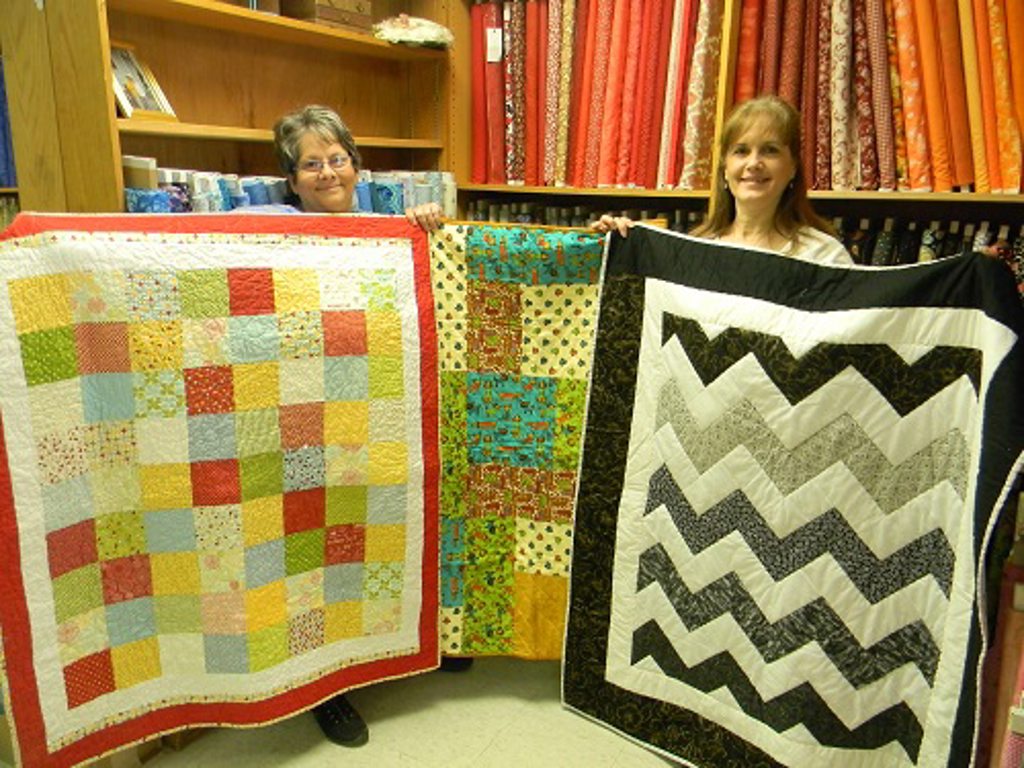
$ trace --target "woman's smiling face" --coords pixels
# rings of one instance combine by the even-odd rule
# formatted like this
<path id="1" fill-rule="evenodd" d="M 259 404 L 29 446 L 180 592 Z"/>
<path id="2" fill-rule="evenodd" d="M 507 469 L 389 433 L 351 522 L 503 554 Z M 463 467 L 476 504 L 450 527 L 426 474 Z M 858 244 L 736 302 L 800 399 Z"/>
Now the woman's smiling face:
<path id="1" fill-rule="evenodd" d="M 771 126 L 770 121 L 762 119 L 751 124 L 727 149 L 725 160 L 725 180 L 739 211 L 747 207 L 775 210 L 787 186 L 794 178 L 797 170 L 795 158 L 776 130 Z"/>
<path id="2" fill-rule="evenodd" d="M 303 211 L 317 213 L 345 213 L 351 210 L 357 173 L 346 151 L 340 143 L 326 141 L 314 132 L 308 132 L 299 140 L 299 157 L 296 169 L 288 179 L 293 191 L 301 200 Z"/>

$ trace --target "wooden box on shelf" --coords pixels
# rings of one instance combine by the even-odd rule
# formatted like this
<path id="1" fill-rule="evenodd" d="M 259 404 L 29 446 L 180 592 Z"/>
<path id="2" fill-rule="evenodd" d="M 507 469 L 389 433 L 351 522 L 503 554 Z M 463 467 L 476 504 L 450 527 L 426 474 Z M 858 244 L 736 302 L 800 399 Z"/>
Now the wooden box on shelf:
<path id="1" fill-rule="evenodd" d="M 372 27 L 373 22 L 371 0 L 281 0 L 281 14 L 286 16 L 368 33 Z"/>

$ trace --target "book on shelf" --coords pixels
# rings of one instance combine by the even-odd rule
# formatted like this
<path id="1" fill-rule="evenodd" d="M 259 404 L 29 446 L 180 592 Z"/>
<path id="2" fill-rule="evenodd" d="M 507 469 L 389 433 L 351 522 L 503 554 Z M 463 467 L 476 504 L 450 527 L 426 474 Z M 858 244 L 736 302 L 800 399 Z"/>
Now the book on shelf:
<path id="1" fill-rule="evenodd" d="M 13 187 L 17 185 L 13 147 L 13 139 L 11 129 L 9 108 L 7 102 L 3 66 L 3 57 L 0 55 L 0 187 Z"/>

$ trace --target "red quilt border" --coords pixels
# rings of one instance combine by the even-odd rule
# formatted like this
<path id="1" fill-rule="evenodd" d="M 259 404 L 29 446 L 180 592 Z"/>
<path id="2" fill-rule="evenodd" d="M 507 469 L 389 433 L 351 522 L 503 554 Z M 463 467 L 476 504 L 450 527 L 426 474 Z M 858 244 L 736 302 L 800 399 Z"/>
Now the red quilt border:
<path id="1" fill-rule="evenodd" d="M 439 662 L 438 615 L 439 554 L 438 550 L 439 452 L 437 345 L 427 235 L 402 217 L 310 215 L 167 214 L 98 215 L 20 213 L 0 237 L 1 241 L 53 231 L 162 233 L 169 234 L 249 233 L 306 236 L 410 239 L 413 246 L 413 266 L 420 336 L 421 413 L 424 478 L 424 506 L 423 593 L 419 621 L 420 652 L 411 656 L 380 660 L 337 671 L 314 682 L 257 702 L 183 704 L 156 710 L 89 735 L 53 753 L 47 751 L 44 725 L 32 661 L 32 641 L 20 568 L 0 568 L 0 612 L 12 733 L 16 750 L 23 765 L 60 767 L 78 764 L 170 731 L 207 725 L 256 725 L 246 714 L 256 705 L 264 709 L 262 721 L 271 722 L 300 712 L 344 690 L 436 668 Z M 20 563 L 20 551 L 3 422 L 0 414 L 0 557 L 4 563 Z"/>

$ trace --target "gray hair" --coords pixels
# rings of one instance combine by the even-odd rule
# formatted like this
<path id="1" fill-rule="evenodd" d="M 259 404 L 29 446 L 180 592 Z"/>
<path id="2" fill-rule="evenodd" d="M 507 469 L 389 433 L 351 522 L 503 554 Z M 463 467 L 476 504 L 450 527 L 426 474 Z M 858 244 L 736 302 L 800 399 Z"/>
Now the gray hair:
<path id="1" fill-rule="evenodd" d="M 361 158 L 350 130 L 334 110 L 320 105 L 309 105 L 285 115 L 276 122 L 273 129 L 275 154 L 280 168 L 285 175 L 292 176 L 296 173 L 299 156 L 299 146 L 302 139 L 310 131 L 328 143 L 340 143 L 351 159 L 353 168 L 358 171 L 361 167 Z"/>

